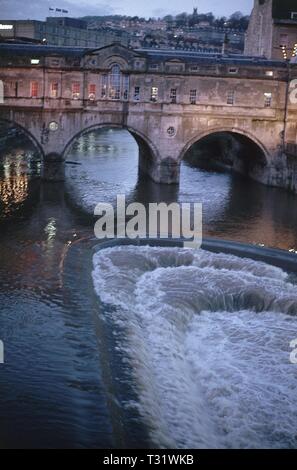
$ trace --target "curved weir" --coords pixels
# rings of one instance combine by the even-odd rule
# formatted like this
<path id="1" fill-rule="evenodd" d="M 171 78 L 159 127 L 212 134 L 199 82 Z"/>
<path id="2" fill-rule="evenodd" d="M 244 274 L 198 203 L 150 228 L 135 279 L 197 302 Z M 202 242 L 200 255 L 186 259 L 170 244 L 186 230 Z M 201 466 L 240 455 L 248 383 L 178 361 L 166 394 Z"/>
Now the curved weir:
<path id="1" fill-rule="evenodd" d="M 208 240 L 204 244 L 205 249 L 195 251 L 182 248 L 179 242 L 164 242 L 161 247 L 156 241 L 133 242 L 125 240 L 99 244 L 94 257 L 93 278 L 95 289 L 100 299 L 99 315 L 115 333 L 115 346 L 122 356 L 123 364 L 131 369 L 132 383 L 137 399 L 123 404 L 125 409 L 137 409 L 150 432 L 153 445 L 160 447 L 185 448 L 291 448 L 296 447 L 295 419 L 292 413 L 297 389 L 296 370 L 290 362 L 290 341 L 295 340 L 297 328 L 297 311 L 296 276 L 279 267 L 264 263 L 264 259 L 297 271 L 297 262 L 294 256 L 275 250 L 263 250 L 262 261 L 253 259 L 260 256 L 261 248 Z M 239 255 L 227 254 L 228 250 Z"/>

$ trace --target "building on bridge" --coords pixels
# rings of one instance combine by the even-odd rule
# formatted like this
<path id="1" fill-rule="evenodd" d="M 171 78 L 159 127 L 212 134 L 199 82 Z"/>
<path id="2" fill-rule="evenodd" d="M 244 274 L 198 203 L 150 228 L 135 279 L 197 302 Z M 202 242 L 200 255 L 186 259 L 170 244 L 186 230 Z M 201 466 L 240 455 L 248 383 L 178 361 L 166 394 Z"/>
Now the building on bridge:
<path id="1" fill-rule="evenodd" d="M 180 164 L 186 152 L 198 142 L 224 134 L 228 136 L 233 150 L 240 146 L 246 150 L 234 162 L 233 169 L 264 183 L 281 186 L 291 185 L 297 192 L 297 169 L 288 169 L 288 160 L 285 152 L 289 145 L 291 155 L 297 140 L 297 66 L 283 61 L 241 56 L 226 56 L 179 51 L 132 50 L 119 44 L 115 44 L 97 49 L 43 46 L 1 44 L 0 49 L 0 79 L 4 85 L 4 101 L 0 106 L 0 118 L 22 128 L 36 145 L 43 156 L 45 179 L 62 179 L 63 162 L 74 140 L 85 132 L 104 127 L 118 127 L 126 129 L 133 135 L 139 146 L 140 156 L 140 168 L 158 183 L 178 183 Z M 297 155 L 292 155 L 294 163 Z"/>
<path id="2" fill-rule="evenodd" d="M 251 56 L 263 56 L 269 59 L 290 59 L 297 54 L 297 0 L 254 0 L 254 6 L 246 36 L 245 49 L 245 54 Z"/>

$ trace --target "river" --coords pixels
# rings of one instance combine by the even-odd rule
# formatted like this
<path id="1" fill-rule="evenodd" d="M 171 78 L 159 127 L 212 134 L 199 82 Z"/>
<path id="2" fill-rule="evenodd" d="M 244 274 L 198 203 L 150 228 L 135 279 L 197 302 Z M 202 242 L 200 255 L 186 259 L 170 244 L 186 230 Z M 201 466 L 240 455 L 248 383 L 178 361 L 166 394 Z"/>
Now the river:
<path id="1" fill-rule="evenodd" d="M 128 202 L 201 202 L 203 206 L 203 231 L 206 236 L 283 249 L 297 255 L 297 196 L 279 189 L 269 188 L 239 176 L 213 169 L 205 170 L 182 163 L 180 186 L 157 185 L 138 175 L 138 151 L 134 139 L 125 131 L 110 129 L 86 135 L 76 142 L 67 158 L 65 183 L 41 183 L 40 178 L 40 159 L 31 147 L 22 143 L 2 152 L 0 178 L 1 241 L 0 252 L 0 336 L 5 348 L 5 364 L 0 365 L 0 448 L 29 448 L 208 447 L 212 448 L 253 447 L 297 447 L 296 418 L 297 369 L 289 360 L 289 342 L 297 337 L 296 278 L 275 267 L 258 262 L 204 252 L 196 254 L 175 248 L 118 248 L 94 251 L 92 211 L 96 202 L 114 201 L 117 194 L 125 194 Z"/>

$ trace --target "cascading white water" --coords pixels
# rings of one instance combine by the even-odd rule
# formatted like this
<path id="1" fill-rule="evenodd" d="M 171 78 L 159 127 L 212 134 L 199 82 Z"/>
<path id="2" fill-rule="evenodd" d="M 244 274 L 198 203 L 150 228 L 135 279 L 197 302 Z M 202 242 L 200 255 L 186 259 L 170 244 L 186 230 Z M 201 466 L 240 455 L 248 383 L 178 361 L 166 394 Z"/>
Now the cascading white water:
<path id="1" fill-rule="evenodd" d="M 93 276 L 95 288 L 103 303 L 115 306 L 103 311 L 122 332 L 117 338 L 118 346 L 133 370 L 132 381 L 138 396 L 137 406 L 150 431 L 153 444 L 160 447 L 187 448 L 268 448 L 297 447 L 297 366 L 290 362 L 290 342 L 297 337 L 297 287 L 289 282 L 287 273 L 278 268 L 259 262 L 229 255 L 175 248 L 120 246 L 97 251 L 95 255 Z"/>

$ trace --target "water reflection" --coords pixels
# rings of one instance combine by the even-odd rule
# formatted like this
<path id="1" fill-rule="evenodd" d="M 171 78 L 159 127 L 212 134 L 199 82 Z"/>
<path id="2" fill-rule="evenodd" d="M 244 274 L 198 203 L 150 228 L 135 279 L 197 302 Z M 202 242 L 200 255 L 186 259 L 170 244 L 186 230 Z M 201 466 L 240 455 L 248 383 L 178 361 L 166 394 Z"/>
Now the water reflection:
<path id="1" fill-rule="evenodd" d="M 138 176 L 138 149 L 136 143 L 128 132 L 116 129 L 109 129 L 87 134 L 76 142 L 67 158 L 76 165 L 68 165 L 66 189 L 75 205 L 92 214 L 97 203 L 104 201 L 115 202 L 116 194 L 125 194 L 127 202 L 140 202 L 146 205 L 150 202 L 201 202 L 203 206 L 203 222 L 204 236 L 209 236 L 292 250 L 297 250 L 297 214 L 296 210 L 297 196 L 280 189 L 267 187 L 239 175 L 224 172 L 211 165 L 206 169 L 195 166 L 195 162 L 190 163 L 182 162 L 180 185 L 157 185 L 148 178 Z"/>
<path id="2" fill-rule="evenodd" d="M 6 219 L 10 216 L 24 208 L 24 203 L 29 202 L 32 198 L 34 191 L 38 185 L 38 179 L 40 175 L 40 162 L 36 153 L 33 149 L 16 148 L 11 150 L 0 152 L 0 220 Z"/>
<path id="3" fill-rule="evenodd" d="M 39 184 L 40 164 L 32 149 L 18 148 L 2 153 L 0 168 L 0 220 L 1 224 L 0 265 L 0 332 L 6 346 L 7 362 L 0 375 L 0 447 L 95 447 L 146 447 L 146 432 L 139 432 L 139 415 L 126 413 L 130 423 L 123 422 L 120 405 L 115 399 L 114 388 L 118 389 L 127 401 L 127 383 L 131 384 L 131 375 L 127 364 L 122 363 L 113 348 L 114 337 L 107 332 L 106 325 L 98 324 L 97 307 L 91 276 L 92 250 L 89 240 L 93 235 L 93 222 L 73 210 L 68 198 L 82 208 L 91 212 L 98 201 L 115 200 L 116 193 L 125 193 L 128 201 L 153 202 L 202 202 L 204 206 L 204 235 L 208 235 L 294 249 L 297 245 L 297 233 L 296 196 L 277 189 L 267 188 L 253 182 L 215 171 L 209 172 L 183 164 L 180 186 L 157 185 L 147 178 L 138 178 L 138 148 L 132 137 L 125 132 L 113 130 L 90 134 L 77 141 L 68 158 L 66 185 L 58 183 Z M 112 383 L 112 373 L 118 369 L 126 374 L 126 381 Z M 98 351 L 98 336 L 102 339 Z"/>

